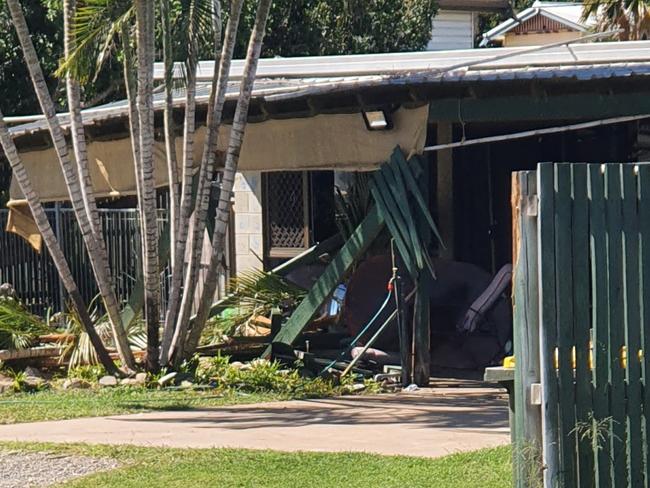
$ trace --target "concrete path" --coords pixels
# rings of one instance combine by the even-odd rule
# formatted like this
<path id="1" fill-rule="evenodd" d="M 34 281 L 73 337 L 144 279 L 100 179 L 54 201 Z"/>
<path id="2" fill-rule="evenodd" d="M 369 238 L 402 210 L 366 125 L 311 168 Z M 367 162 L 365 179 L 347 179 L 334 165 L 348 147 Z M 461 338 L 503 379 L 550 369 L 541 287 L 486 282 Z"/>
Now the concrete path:
<path id="1" fill-rule="evenodd" d="M 509 444 L 508 413 L 506 400 L 500 390 L 442 388 L 422 390 L 417 393 L 269 403 L 196 410 L 155 412 L 141 414 L 0 426 L 0 441 L 80 442 L 98 444 L 132 444 L 146 446 L 192 447 L 224 447 L 294 451 L 354 451 L 393 455 L 436 457 L 458 452 Z"/>

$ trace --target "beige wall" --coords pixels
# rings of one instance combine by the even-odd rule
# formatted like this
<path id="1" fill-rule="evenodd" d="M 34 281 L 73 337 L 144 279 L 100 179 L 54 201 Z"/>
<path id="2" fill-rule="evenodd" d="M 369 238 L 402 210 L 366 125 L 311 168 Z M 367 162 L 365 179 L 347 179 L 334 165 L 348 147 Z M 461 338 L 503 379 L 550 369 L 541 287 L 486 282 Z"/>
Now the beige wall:
<path id="1" fill-rule="evenodd" d="M 506 33 L 504 41 L 504 47 L 533 46 L 549 44 L 568 41 L 579 38 L 587 34 L 578 32 L 577 32 L 557 32 L 559 33 L 530 34 L 518 35 L 511 33 Z"/>

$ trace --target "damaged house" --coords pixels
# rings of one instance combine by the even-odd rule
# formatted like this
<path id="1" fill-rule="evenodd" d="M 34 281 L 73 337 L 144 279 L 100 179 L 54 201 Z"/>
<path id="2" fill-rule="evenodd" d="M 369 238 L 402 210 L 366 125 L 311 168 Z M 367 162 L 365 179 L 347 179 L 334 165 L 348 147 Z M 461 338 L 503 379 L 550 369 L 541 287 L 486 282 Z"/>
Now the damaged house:
<path id="1" fill-rule="evenodd" d="M 261 60 L 235 186 L 228 268 L 231 275 L 250 269 L 277 270 L 309 290 L 303 302 L 282 319 L 267 354 L 288 355 L 294 347 L 340 351 L 347 338 L 359 336 L 358 346 L 367 345 L 380 326 L 393 316 L 400 327 L 390 326 L 371 344 L 375 362 L 397 362 L 394 355 L 409 349 L 401 359 L 419 384 L 427 383 L 430 373 L 479 369 L 499 361 L 512 350 L 512 325 L 509 283 L 512 261 L 511 172 L 535 168 L 539 162 L 633 162 L 650 158 L 650 42 L 600 43 L 543 48 L 516 48 Z M 85 110 L 93 182 L 98 194 L 108 202 L 126 202 L 136 192 L 128 136 L 128 109 L 125 101 Z M 45 201 L 65 201 L 65 189 L 43 120 L 11 129 L 36 190 Z M 342 201 L 365 190 L 369 204 L 346 233 L 341 231 Z M 157 99 L 157 182 L 162 194 L 167 181 L 163 150 L 161 93 Z M 33 234 L 16 185 L 12 187 L 13 229 L 28 237 Z M 212 63 L 200 63 L 197 121 L 204 120 Z M 243 62 L 234 62 L 224 120 L 232 118 Z M 335 324 L 314 325 L 333 295 L 341 302 Z M 402 287 L 402 310 L 386 299 L 388 282 Z M 177 121 L 183 120 L 183 93 L 175 97 Z M 203 132 L 200 128 L 195 146 L 201 149 Z M 223 148 L 229 131 L 222 130 L 220 143 Z"/>

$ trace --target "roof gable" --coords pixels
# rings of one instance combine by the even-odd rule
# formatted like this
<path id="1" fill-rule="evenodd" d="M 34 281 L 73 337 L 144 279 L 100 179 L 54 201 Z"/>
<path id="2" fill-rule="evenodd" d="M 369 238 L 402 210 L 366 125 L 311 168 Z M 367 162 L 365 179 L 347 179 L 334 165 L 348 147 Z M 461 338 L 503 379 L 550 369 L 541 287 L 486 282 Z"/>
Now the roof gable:
<path id="1" fill-rule="evenodd" d="M 566 30 L 586 32 L 595 24 L 595 19 L 590 19 L 585 22 L 581 20 L 583 8 L 582 3 L 568 2 L 564 3 L 552 2 L 543 2 L 537 1 L 533 6 L 520 12 L 516 17 L 509 19 L 498 25 L 483 35 L 482 47 L 495 38 L 499 38 L 512 31 L 516 33 L 535 32 L 552 32 Z M 526 31 L 527 27 L 532 30 Z"/>

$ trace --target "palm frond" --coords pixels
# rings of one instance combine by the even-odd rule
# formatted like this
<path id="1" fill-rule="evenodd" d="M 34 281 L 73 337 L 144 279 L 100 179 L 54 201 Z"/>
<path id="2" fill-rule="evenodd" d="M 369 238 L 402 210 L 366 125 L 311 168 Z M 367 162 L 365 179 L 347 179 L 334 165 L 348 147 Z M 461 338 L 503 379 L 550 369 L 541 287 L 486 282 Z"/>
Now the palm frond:
<path id="1" fill-rule="evenodd" d="M 24 349 L 31 346 L 38 335 L 46 334 L 48 331 L 47 325 L 38 317 L 30 313 L 20 301 L 12 298 L 0 298 L 0 349 Z"/>
<path id="2" fill-rule="evenodd" d="M 254 270 L 240 274 L 237 278 L 232 279 L 229 288 L 229 297 L 224 303 L 226 311 L 212 320 L 204 332 L 203 343 L 211 343 L 225 335 L 232 335 L 238 327 L 246 324 L 255 317 L 262 316 L 268 317 L 274 308 L 289 309 L 295 308 L 305 296 L 305 290 L 287 281 L 282 277 L 274 273 Z"/>
<path id="3" fill-rule="evenodd" d="M 134 9 L 131 1 L 125 0 L 80 0 L 72 27 L 74 38 L 74 44 L 71 54 L 62 61 L 56 75 L 61 77 L 69 73 L 80 81 L 84 82 L 97 76 L 103 65 L 110 57 L 111 52 L 115 50 L 116 44 L 124 23 L 132 23 L 134 16 Z"/>

